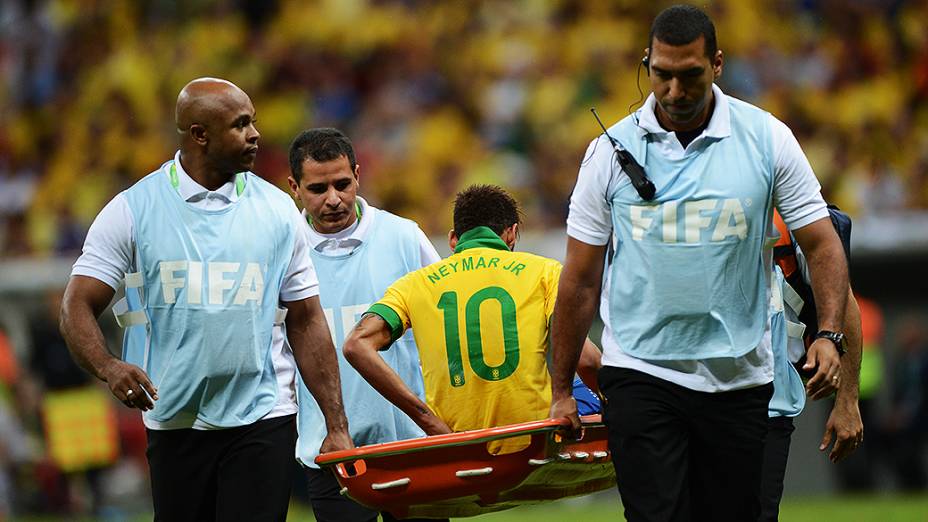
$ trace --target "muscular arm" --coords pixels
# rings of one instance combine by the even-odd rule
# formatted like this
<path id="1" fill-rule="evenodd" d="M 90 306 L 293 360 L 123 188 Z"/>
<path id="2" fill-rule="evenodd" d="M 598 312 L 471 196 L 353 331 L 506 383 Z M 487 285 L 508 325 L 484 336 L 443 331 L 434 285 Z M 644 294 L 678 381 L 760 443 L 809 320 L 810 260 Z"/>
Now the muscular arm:
<path id="1" fill-rule="evenodd" d="M 860 370 L 862 359 L 862 335 L 860 311 L 856 299 L 851 291 L 849 290 L 844 318 L 844 330 L 846 337 L 846 346 L 847 352 L 842 359 L 840 379 L 841 384 L 836 395 L 836 402 L 846 405 L 853 404 L 856 409 L 859 396 L 859 388 Z"/>
<path id="2" fill-rule="evenodd" d="M 382 358 L 378 352 L 392 343 L 390 326 L 379 316 L 370 313 L 364 315 L 345 341 L 343 348 L 343 353 L 350 364 L 382 395 L 406 414 L 429 435 L 435 435 L 452 432 L 447 425 L 433 413 L 427 405 L 413 393 L 399 376 Z"/>
<path id="3" fill-rule="evenodd" d="M 109 352 L 97 319 L 111 301 L 115 292 L 110 286 L 92 277 L 76 275 L 70 279 L 62 300 L 59 329 L 75 361 L 88 372 L 108 384 L 113 395 L 129 407 L 136 407 L 145 411 L 154 407 L 153 400 L 157 400 L 157 392 L 145 373 L 140 368 L 122 361 Z"/>
<path id="4" fill-rule="evenodd" d="M 552 404 L 549 416 L 553 418 L 567 417 L 571 419 L 575 429 L 579 429 L 579 420 L 575 403 L 572 396 L 572 382 L 585 341 L 600 301 L 603 266 L 606 247 L 590 245 L 568 236 L 566 258 L 560 279 L 552 323 Z"/>
<path id="5" fill-rule="evenodd" d="M 808 264 L 816 305 L 819 330 L 839 331 L 843 330 L 845 313 L 849 289 L 847 263 L 841 243 L 829 218 L 825 217 L 791 232 L 805 255 Z M 834 391 L 832 377 L 839 375 L 841 363 L 832 342 L 825 339 L 818 339 L 809 347 L 805 369 L 819 368 L 807 384 L 807 392 L 813 400 L 821 399 Z"/>
<path id="6" fill-rule="evenodd" d="M 354 447 L 348 432 L 348 425 L 343 406 L 337 356 L 317 295 L 309 298 L 291 302 L 283 302 L 288 311 L 286 321 L 287 336 L 303 381 L 316 400 L 324 416 L 328 433 L 320 449 L 322 453 Z"/>
<path id="7" fill-rule="evenodd" d="M 823 451 L 828 447 L 834 434 L 835 444 L 828 456 L 834 462 L 838 462 L 853 452 L 863 439 L 863 426 L 858 405 L 860 368 L 862 357 L 862 337 L 860 311 L 853 293 L 849 291 L 844 319 L 844 328 L 847 352 L 842 359 L 838 390 L 833 408 L 826 423 L 825 432 L 819 449 Z"/>

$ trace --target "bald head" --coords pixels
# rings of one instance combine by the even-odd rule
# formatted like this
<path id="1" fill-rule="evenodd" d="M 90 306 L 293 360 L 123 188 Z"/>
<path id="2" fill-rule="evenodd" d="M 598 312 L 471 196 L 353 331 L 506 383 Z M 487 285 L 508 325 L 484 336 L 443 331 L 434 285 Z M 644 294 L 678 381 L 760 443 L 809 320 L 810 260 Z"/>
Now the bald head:
<path id="1" fill-rule="evenodd" d="M 223 175 L 249 170 L 253 165 L 260 135 L 255 127 L 255 109 L 250 99 L 244 91 L 229 81 L 215 78 L 200 78 L 187 83 L 180 92 L 177 99 L 175 118 L 180 140 L 181 158 L 185 165 L 202 164 L 204 171 L 217 172 Z"/>
<path id="2" fill-rule="evenodd" d="M 208 127 L 215 122 L 216 118 L 228 110 L 238 106 L 246 100 L 251 104 L 247 94 L 234 84 L 226 80 L 214 78 L 198 78 L 185 85 L 178 95 L 175 116 L 178 132 L 187 132 L 192 124 L 198 124 Z"/>

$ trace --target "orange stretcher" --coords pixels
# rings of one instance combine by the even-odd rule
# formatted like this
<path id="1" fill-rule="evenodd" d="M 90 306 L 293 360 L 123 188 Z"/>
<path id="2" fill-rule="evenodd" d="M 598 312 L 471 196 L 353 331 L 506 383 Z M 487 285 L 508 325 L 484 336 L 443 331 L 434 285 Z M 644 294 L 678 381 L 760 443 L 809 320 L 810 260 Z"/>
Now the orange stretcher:
<path id="1" fill-rule="evenodd" d="M 399 518 L 433 518 L 468 517 L 520 506 L 587 494 L 613 487 L 617 483 L 607 444 L 607 433 L 599 415 L 582 416 L 583 434 L 580 440 L 569 440 L 561 434 L 569 424 L 568 419 L 549 419 L 493 428 L 372 445 L 319 455 L 314 462 L 324 467 L 333 467 L 343 492 L 355 501 L 377 510 L 386 511 Z M 520 437 L 526 440 L 527 446 L 513 453 L 494 455 L 488 451 L 488 444 Z"/>

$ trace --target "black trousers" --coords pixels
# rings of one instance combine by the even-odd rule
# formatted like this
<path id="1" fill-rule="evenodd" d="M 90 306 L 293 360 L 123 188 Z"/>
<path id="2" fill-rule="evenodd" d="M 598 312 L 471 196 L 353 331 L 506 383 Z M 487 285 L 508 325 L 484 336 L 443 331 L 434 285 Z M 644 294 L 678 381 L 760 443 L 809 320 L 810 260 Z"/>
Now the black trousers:
<path id="1" fill-rule="evenodd" d="M 176 522 L 181 521 L 285 521 L 290 497 L 296 437 L 295 414 L 261 421 L 242 427 L 218 430 L 147 430 L 148 440 L 147 456 L 150 465 L 152 493 L 156 521 Z"/>
<path id="2" fill-rule="evenodd" d="M 795 428 L 792 417 L 772 417 L 767 420 L 768 430 L 764 446 L 763 467 L 761 490 L 761 509 L 760 522 L 777 522 L 779 506 L 783 493 L 785 476 L 792 434 Z"/>
<path id="3" fill-rule="evenodd" d="M 340 494 L 341 487 L 331 471 L 311 468 L 305 468 L 308 481 L 309 495 L 315 518 L 317 522 L 377 522 L 378 515 L 382 516 L 383 522 L 392 522 L 399 520 L 386 512 L 380 513 L 357 503 Z M 409 522 L 442 522 L 438 519 L 400 519 Z"/>
<path id="4" fill-rule="evenodd" d="M 604 409 L 604 419 L 609 431 L 609 445 L 617 475 L 618 486 L 628 522 L 744 522 L 757 520 L 760 513 L 760 491 L 764 441 L 767 429 L 767 407 L 772 394 L 772 384 L 741 390 L 716 393 L 697 392 L 637 371 L 605 366 L 599 373 L 600 388 L 608 401 Z"/>

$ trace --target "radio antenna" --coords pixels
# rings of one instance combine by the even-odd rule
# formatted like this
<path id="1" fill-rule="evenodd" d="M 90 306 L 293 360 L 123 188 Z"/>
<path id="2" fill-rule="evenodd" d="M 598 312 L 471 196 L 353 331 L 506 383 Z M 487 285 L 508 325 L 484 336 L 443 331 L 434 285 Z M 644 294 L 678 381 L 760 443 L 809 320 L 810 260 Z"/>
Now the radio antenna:
<path id="1" fill-rule="evenodd" d="M 642 199 L 650 201 L 654 199 L 656 189 L 654 185 L 648 178 L 643 168 L 626 149 L 623 148 L 608 132 L 598 115 L 595 107 L 591 107 L 591 111 L 594 117 L 611 143 L 614 149 L 620 165 L 623 170 L 629 178 L 633 186 Z"/>

